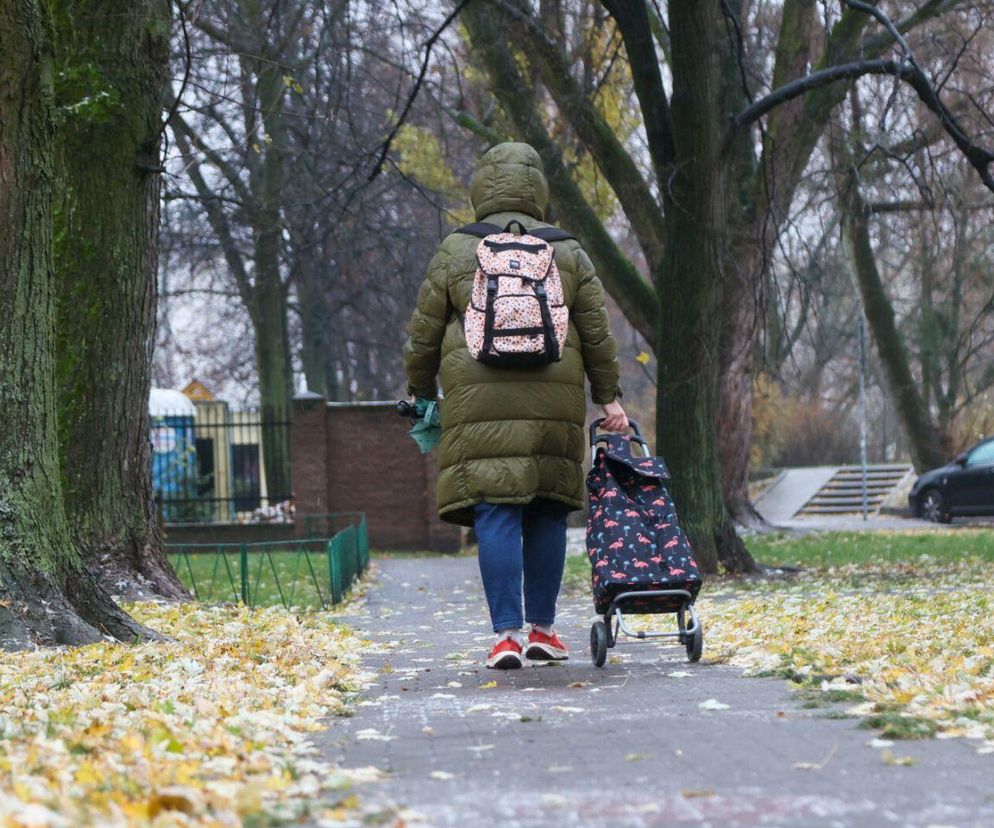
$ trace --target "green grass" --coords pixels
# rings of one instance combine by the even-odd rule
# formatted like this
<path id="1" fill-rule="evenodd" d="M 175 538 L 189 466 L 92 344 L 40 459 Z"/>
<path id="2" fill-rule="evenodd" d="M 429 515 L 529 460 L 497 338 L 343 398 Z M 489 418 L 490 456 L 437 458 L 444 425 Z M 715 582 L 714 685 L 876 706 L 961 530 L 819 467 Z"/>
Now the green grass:
<path id="1" fill-rule="evenodd" d="M 925 739 L 932 738 L 938 730 L 937 724 L 933 720 L 903 714 L 899 711 L 885 711 L 872 714 L 864 719 L 860 724 L 860 728 L 880 730 L 880 737 L 885 739 L 906 740 Z"/>
<path id="2" fill-rule="evenodd" d="M 574 594 L 591 590 L 591 566 L 587 554 L 570 556 L 566 557 L 562 586 L 563 591 L 570 594 Z"/>
<path id="3" fill-rule="evenodd" d="M 939 528 L 932 531 L 880 532 L 829 532 L 800 535 L 783 535 L 779 534 L 755 536 L 747 539 L 747 545 L 756 560 L 766 564 L 823 567 L 870 563 L 917 563 L 926 555 L 936 561 L 949 561 L 980 560 L 994 563 L 994 531 L 983 529 L 957 529 Z"/>
<path id="4" fill-rule="evenodd" d="M 929 531 L 845 532 L 823 532 L 804 534 L 771 534 L 748 537 L 745 542 L 756 560 L 764 564 L 816 568 L 847 565 L 901 563 L 984 561 L 994 563 L 994 530 L 967 528 L 939 528 Z M 567 557 L 563 583 L 564 590 L 574 592 L 590 590 L 590 566 L 586 555 Z"/>
<path id="5" fill-rule="evenodd" d="M 820 686 L 808 684 L 799 686 L 795 691 L 795 697 L 802 708 L 807 709 L 827 708 L 837 704 L 854 704 L 864 700 L 862 695 L 858 689 L 830 689 L 825 691 L 821 690 Z"/>
<path id="6" fill-rule="evenodd" d="M 248 585 L 251 605 L 256 606 L 269 606 L 281 604 L 280 587 L 288 605 L 305 609 L 320 609 L 321 603 L 315 579 L 325 600 L 330 602 L 330 590 L 328 561 L 323 545 L 298 557 L 296 550 L 272 551 L 268 556 L 261 552 L 248 552 Z M 209 551 L 182 556 L 173 553 L 168 556 L 181 581 L 192 592 L 195 585 L 200 600 L 211 602 L 236 602 L 241 600 L 240 552 L 220 553 Z"/>

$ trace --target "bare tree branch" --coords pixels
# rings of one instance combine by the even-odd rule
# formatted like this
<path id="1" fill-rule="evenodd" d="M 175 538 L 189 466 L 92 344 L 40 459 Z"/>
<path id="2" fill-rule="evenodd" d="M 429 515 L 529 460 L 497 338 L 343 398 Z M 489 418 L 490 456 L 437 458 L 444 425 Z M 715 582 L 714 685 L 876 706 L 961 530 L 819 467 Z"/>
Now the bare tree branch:
<path id="1" fill-rule="evenodd" d="M 645 2 L 620 2 L 616 0 L 601 0 L 604 6 L 615 20 L 623 38 L 633 79 L 634 88 L 642 111 L 649 147 L 658 181 L 662 184 L 668 177 L 668 171 L 675 158 L 670 111 L 652 38 L 652 30 Z"/>
<path id="2" fill-rule="evenodd" d="M 175 124 L 183 119 L 175 115 L 170 125 L 174 125 L 174 138 L 186 165 L 186 171 L 201 197 L 201 202 L 221 246 L 223 254 L 244 302 L 247 306 L 254 294 L 244 258 L 237 245 L 228 219 L 218 202 L 211 197 L 212 189 L 205 180 L 186 133 L 180 129 L 175 129 Z"/>
<path id="3" fill-rule="evenodd" d="M 543 81 L 554 99 L 565 121 L 570 124 L 592 155 L 625 212 L 653 271 L 659 266 L 664 255 L 665 224 L 660 206 L 638 168 L 605 119 L 596 109 L 572 76 L 567 60 L 559 44 L 551 39 L 537 20 L 511 5 L 498 0 L 498 5 L 511 17 L 520 23 L 520 29 L 531 46 L 530 57 L 536 62 Z"/>
<path id="4" fill-rule="evenodd" d="M 878 59 L 857 61 L 815 72 L 786 84 L 743 110 L 734 119 L 736 126 L 744 126 L 752 123 L 777 106 L 812 90 L 842 80 L 849 80 L 868 75 L 890 75 L 900 78 L 915 91 L 922 103 L 938 117 L 945 132 L 949 135 L 988 188 L 994 193 L 994 176 L 989 169 L 994 162 L 994 152 L 975 144 L 967 135 L 955 117 L 942 101 L 928 78 L 913 59 L 897 61 L 890 59 Z"/>
<path id="5" fill-rule="evenodd" d="M 418 76 L 400 115 L 381 146 L 379 156 L 367 179 L 370 183 L 378 176 L 381 171 L 393 141 L 406 120 L 423 83 L 429 63 L 432 50 L 435 43 L 445 30 L 452 24 L 459 14 L 472 0 L 460 0 L 456 7 L 444 20 L 438 29 L 429 37 L 424 46 L 425 52 Z"/>
<path id="6" fill-rule="evenodd" d="M 897 200 L 888 202 L 873 202 L 867 204 L 867 208 L 870 213 L 875 215 L 908 212 L 914 212 L 932 209 L 935 204 L 920 200 Z"/>
<path id="7" fill-rule="evenodd" d="M 533 145 L 542 158 L 555 208 L 583 244 L 604 284 L 632 324 L 652 347 L 657 338 L 657 321 L 658 297 L 654 288 L 621 251 L 589 205 L 564 164 L 561 151 L 553 141 L 540 118 L 531 88 L 523 79 L 514 56 L 503 40 L 490 36 L 497 26 L 491 9 L 480 3 L 467 11 L 465 19 L 472 43 L 491 78 L 494 91 L 522 139 Z"/>
<path id="8" fill-rule="evenodd" d="M 206 143 L 202 136 L 190 127 L 182 116 L 174 112 L 169 122 L 176 136 L 182 135 L 190 145 L 202 153 L 209 163 L 215 167 L 223 176 L 244 204 L 251 204 L 254 200 L 237 169 Z"/>

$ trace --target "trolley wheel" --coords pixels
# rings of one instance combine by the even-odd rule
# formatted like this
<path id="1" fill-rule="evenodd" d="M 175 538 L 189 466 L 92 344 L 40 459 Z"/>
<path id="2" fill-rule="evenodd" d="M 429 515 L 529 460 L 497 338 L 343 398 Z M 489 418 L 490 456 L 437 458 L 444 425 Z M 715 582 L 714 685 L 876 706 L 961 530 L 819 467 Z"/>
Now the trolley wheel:
<path id="1" fill-rule="evenodd" d="M 693 632 L 688 634 L 685 641 L 688 661 L 692 663 L 698 662 L 702 656 L 703 644 L 703 630 L 699 619 Z"/>
<path id="2" fill-rule="evenodd" d="M 594 666 L 600 667 L 605 664 L 607 652 L 607 631 L 603 621 L 596 621 L 591 625 L 590 640 L 590 646 L 591 656 Z"/>

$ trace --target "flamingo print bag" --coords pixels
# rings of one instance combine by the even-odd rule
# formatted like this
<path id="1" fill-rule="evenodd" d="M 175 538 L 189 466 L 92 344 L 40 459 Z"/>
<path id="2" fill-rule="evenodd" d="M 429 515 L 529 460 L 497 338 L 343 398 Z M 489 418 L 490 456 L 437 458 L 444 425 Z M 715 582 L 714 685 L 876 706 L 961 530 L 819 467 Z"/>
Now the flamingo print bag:
<path id="1" fill-rule="evenodd" d="M 688 538 L 679 525 L 675 509 L 664 482 L 671 476 L 661 458 L 640 456 L 634 452 L 630 435 L 608 435 L 605 444 L 598 447 L 587 481 L 590 504 L 586 535 L 587 551 L 591 562 L 593 593 L 596 612 L 605 613 L 615 596 L 621 592 L 660 589 L 684 589 L 695 597 L 701 586 L 701 578 Z M 657 597 L 631 603 L 631 611 L 647 613 L 676 611 L 682 603 L 680 598 Z"/>
<path id="2" fill-rule="evenodd" d="M 505 228 L 484 223 L 469 225 L 456 232 L 482 236 L 476 252 L 477 265 L 470 301 L 463 317 L 466 342 L 472 356 L 485 364 L 507 367 L 541 366 L 561 359 L 568 331 L 569 311 L 565 301 L 562 283 L 555 261 L 555 250 L 549 242 L 573 237 L 557 228 L 542 228 L 529 232 L 518 221 L 513 221 Z M 515 223 L 521 228 L 521 236 L 510 232 Z"/>

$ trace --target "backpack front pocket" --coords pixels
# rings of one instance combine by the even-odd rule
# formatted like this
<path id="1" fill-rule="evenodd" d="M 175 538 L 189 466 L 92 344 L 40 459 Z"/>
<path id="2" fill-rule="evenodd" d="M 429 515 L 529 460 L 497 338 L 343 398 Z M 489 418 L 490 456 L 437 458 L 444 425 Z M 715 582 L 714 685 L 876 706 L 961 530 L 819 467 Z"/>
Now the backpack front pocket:
<path id="1" fill-rule="evenodd" d="M 532 353 L 544 353 L 546 349 L 545 330 L 542 321 L 541 305 L 534 294 L 506 294 L 494 300 L 494 322 L 492 347 L 495 352 L 519 354 Z"/>

